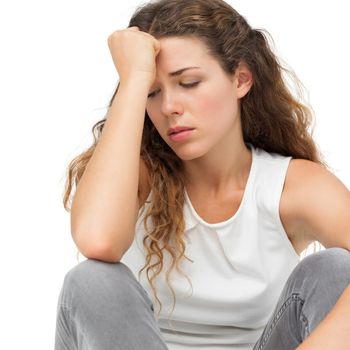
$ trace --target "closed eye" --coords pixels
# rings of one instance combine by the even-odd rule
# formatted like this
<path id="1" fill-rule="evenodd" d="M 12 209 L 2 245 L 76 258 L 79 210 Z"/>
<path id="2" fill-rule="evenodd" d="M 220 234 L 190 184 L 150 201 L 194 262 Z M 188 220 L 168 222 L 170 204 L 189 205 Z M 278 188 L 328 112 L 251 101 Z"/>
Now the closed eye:
<path id="1" fill-rule="evenodd" d="M 185 88 L 192 88 L 196 86 L 201 82 L 199 81 L 197 82 L 186 84 L 182 84 L 180 83 L 181 86 Z M 159 90 L 154 92 L 153 92 L 148 95 L 148 98 L 151 98 L 155 96 Z"/>

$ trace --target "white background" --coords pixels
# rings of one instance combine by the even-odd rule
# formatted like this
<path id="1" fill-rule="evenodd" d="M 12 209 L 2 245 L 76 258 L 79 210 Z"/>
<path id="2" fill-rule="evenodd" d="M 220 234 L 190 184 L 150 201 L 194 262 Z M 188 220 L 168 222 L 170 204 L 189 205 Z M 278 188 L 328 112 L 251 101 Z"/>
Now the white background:
<path id="1" fill-rule="evenodd" d="M 66 168 L 70 160 L 92 144 L 91 129 L 94 123 L 104 117 L 107 105 L 117 83 L 117 75 L 108 49 L 107 38 L 115 30 L 125 28 L 133 11 L 140 1 L 42 1 L 14 1 L 0 3 L 0 112 L 2 132 L 0 139 L 1 161 L 1 218 L 0 222 L 1 244 L 1 326 L 0 349 L 53 349 L 57 298 L 65 273 L 76 264 L 76 249 L 70 235 L 69 215 L 63 208 L 62 199 Z M 266 28 L 274 38 L 277 52 L 297 74 L 308 90 L 310 101 L 317 116 L 315 138 L 339 178 L 350 188 L 349 139 L 349 37 L 347 2 L 341 0 L 321 1 L 228 0 L 255 28 Z"/>

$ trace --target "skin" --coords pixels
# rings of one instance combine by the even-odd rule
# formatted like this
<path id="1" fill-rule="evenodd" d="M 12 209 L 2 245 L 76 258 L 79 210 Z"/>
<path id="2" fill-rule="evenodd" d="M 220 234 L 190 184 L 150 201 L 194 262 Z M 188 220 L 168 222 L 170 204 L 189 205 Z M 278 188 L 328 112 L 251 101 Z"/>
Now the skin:
<path id="1" fill-rule="evenodd" d="M 250 150 L 244 144 L 241 126 L 240 100 L 249 90 L 253 83 L 252 75 L 247 66 L 242 61 L 234 74 L 229 75 L 224 72 L 218 62 L 207 53 L 205 45 L 196 38 L 171 37 L 160 39 L 160 51 L 156 59 L 156 78 L 149 93 L 156 91 L 156 95 L 148 100 L 146 108 L 152 122 L 164 140 L 182 160 L 184 164 L 186 182 L 185 187 L 198 214 L 207 222 L 217 222 L 226 220 L 234 214 L 240 204 L 250 169 L 252 158 Z M 292 159 L 289 165 L 280 202 L 280 218 L 290 241 L 299 255 L 312 241 L 319 241 L 325 248 L 340 247 L 350 250 L 350 192 L 338 178 L 322 166 L 304 159 Z M 347 349 L 350 342 L 350 291 L 348 287 L 328 315 L 298 349 L 306 350 L 321 349 Z M 180 142 L 173 142 L 167 135 L 168 129 L 177 125 L 183 125 L 195 128 L 190 138 Z M 189 66 L 201 68 L 186 71 L 181 76 L 169 77 L 168 73 Z M 200 81 L 199 85 L 192 88 L 186 88 L 181 85 L 191 83 Z M 337 337 L 328 337 L 335 333 Z"/>
<path id="2" fill-rule="evenodd" d="M 239 101 L 249 90 L 253 82 L 250 71 L 243 64 L 235 75 L 229 75 L 224 72 L 218 62 L 208 54 L 205 46 L 200 40 L 193 38 L 164 38 L 160 39 L 161 49 L 156 60 L 157 67 L 156 78 L 150 90 L 158 93 L 153 97 L 148 99 L 146 108 L 152 122 L 164 140 L 183 161 L 188 184 L 193 190 L 198 189 L 214 198 L 218 197 L 229 190 L 243 189 L 251 164 L 251 153 L 244 143 L 241 128 Z M 167 136 L 168 128 L 176 125 L 183 125 L 195 128 L 190 138 L 183 142 L 174 142 Z M 168 72 L 194 65 L 201 68 L 186 71 L 179 77 L 168 77 Z M 198 85 L 192 88 L 186 88 L 180 85 L 191 83 L 201 81 Z"/>

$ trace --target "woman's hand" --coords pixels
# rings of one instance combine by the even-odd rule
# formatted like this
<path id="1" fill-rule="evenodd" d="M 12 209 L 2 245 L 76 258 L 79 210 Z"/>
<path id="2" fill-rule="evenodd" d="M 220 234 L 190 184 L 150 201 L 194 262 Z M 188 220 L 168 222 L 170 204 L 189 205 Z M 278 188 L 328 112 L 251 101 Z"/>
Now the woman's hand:
<path id="1" fill-rule="evenodd" d="M 112 33 L 108 38 L 108 45 L 121 82 L 133 78 L 137 78 L 146 79 L 151 87 L 156 75 L 156 57 L 160 50 L 160 42 L 151 35 L 145 32 L 139 30 L 139 28 L 135 26 L 122 30 L 118 30 Z"/>

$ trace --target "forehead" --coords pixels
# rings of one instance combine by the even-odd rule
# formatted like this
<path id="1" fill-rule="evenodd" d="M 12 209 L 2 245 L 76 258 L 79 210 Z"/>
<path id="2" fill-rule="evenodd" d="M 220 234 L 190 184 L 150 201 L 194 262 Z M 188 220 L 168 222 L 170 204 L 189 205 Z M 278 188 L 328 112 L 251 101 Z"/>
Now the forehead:
<path id="1" fill-rule="evenodd" d="M 197 66 L 206 63 L 213 58 L 209 55 L 208 49 L 204 42 L 198 38 L 192 37 L 167 37 L 159 39 L 160 45 L 160 51 L 156 58 L 157 68 L 167 73 L 180 69 L 186 66 Z"/>

